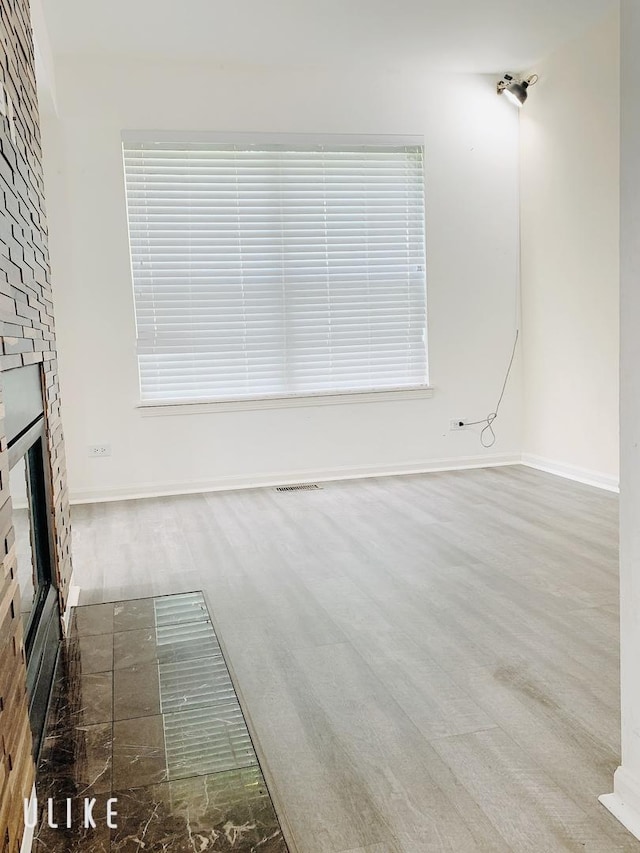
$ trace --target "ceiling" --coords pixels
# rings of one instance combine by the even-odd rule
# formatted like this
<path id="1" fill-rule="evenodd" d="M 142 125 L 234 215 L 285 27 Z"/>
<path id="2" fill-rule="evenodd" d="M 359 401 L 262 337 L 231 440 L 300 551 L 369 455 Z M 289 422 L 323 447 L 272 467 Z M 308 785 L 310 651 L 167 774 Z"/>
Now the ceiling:
<path id="1" fill-rule="evenodd" d="M 587 28 L 616 5 L 616 0 L 415 0 L 226 0 L 51 0 L 41 0 L 54 54 L 89 54 L 98 58 L 125 54 L 146 55 L 150 57 L 201 60 L 237 65 L 292 67 L 327 67 L 440 68 L 449 70 L 488 73 L 524 69 Z"/>

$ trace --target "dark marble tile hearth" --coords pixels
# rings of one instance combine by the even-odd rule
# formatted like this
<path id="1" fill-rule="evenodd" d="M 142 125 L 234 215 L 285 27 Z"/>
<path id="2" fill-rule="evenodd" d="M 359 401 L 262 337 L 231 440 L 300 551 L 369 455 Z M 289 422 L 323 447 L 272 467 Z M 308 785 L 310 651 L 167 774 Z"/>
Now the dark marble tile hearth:
<path id="1" fill-rule="evenodd" d="M 112 768 L 113 728 L 111 722 L 77 727 L 73 731 L 45 738 L 41 751 L 39 765 L 40 784 L 39 796 L 59 798 L 62 792 L 64 797 L 87 796 L 111 792 L 112 783 Z"/>
<path id="2" fill-rule="evenodd" d="M 62 643 L 36 782 L 40 812 L 33 853 L 87 853 L 183 851 L 287 853 L 287 849 L 204 598 L 200 592 L 74 608 L 68 640 Z M 84 828 L 84 798 L 96 798 L 93 810 L 96 826 Z M 115 798 L 115 829 L 107 827 L 106 812 L 108 798 Z M 47 798 L 53 798 L 57 828 L 48 827 Z M 71 810 L 71 827 L 67 827 L 67 799 Z"/>
<path id="3" fill-rule="evenodd" d="M 200 620 L 193 623 L 170 624 L 115 633 L 113 637 L 114 666 L 115 670 L 156 662 L 175 662 L 195 659 L 221 653 L 211 621 Z"/>
<path id="4" fill-rule="evenodd" d="M 195 851 L 257 851 L 264 853 L 281 853 L 285 849 L 279 828 L 274 822 L 273 808 L 259 768 L 252 767 L 131 790 L 118 792 L 119 809 L 125 817 L 112 838 L 112 851 L 166 850 L 175 853 L 191 853 Z"/>
<path id="5" fill-rule="evenodd" d="M 160 715 L 159 670 L 156 662 L 114 670 L 113 674 L 114 682 L 114 720 L 124 720 L 141 717 Z"/>

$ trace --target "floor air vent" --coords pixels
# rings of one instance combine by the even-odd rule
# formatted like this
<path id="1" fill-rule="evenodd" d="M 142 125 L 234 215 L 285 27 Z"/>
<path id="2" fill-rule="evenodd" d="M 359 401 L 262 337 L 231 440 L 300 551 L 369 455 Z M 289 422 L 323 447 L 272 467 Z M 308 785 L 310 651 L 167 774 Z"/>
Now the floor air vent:
<path id="1" fill-rule="evenodd" d="M 315 490 L 323 488 L 317 484 L 295 484 L 293 485 L 288 485 L 284 486 L 276 487 L 276 491 L 281 492 L 299 491 L 310 490 Z"/>

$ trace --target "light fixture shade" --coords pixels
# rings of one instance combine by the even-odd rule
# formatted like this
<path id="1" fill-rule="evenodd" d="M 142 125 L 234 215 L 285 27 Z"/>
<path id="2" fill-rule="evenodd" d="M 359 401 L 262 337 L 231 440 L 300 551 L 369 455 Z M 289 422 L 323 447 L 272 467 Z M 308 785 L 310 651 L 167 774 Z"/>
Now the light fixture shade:
<path id="1" fill-rule="evenodd" d="M 517 106 L 520 107 L 524 104 L 528 96 L 527 90 L 529 85 L 530 84 L 526 81 L 519 82 L 513 81 L 503 89 L 503 92 L 509 100 Z"/>
<path id="2" fill-rule="evenodd" d="M 497 83 L 497 90 L 498 94 L 505 94 L 510 101 L 518 107 L 522 107 L 528 96 L 528 89 L 538 81 L 538 75 L 534 73 L 524 79 L 519 75 L 516 79 L 513 74 L 506 73 L 503 78 Z"/>

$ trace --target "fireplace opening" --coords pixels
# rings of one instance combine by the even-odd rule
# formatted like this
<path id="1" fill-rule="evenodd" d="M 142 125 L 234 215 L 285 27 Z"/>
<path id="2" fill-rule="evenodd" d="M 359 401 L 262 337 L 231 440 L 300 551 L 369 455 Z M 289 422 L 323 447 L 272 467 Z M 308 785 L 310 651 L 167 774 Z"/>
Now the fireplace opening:
<path id="1" fill-rule="evenodd" d="M 49 462 L 45 428 L 44 400 L 41 370 L 39 364 L 7 371 L 2 374 L 3 394 L 10 474 L 9 487 L 11 495 L 18 583 L 20 590 L 21 611 L 27 669 L 27 693 L 35 756 L 39 751 L 61 635 L 60 616 L 54 559 L 55 552 L 52 526 L 53 510 Z"/>

